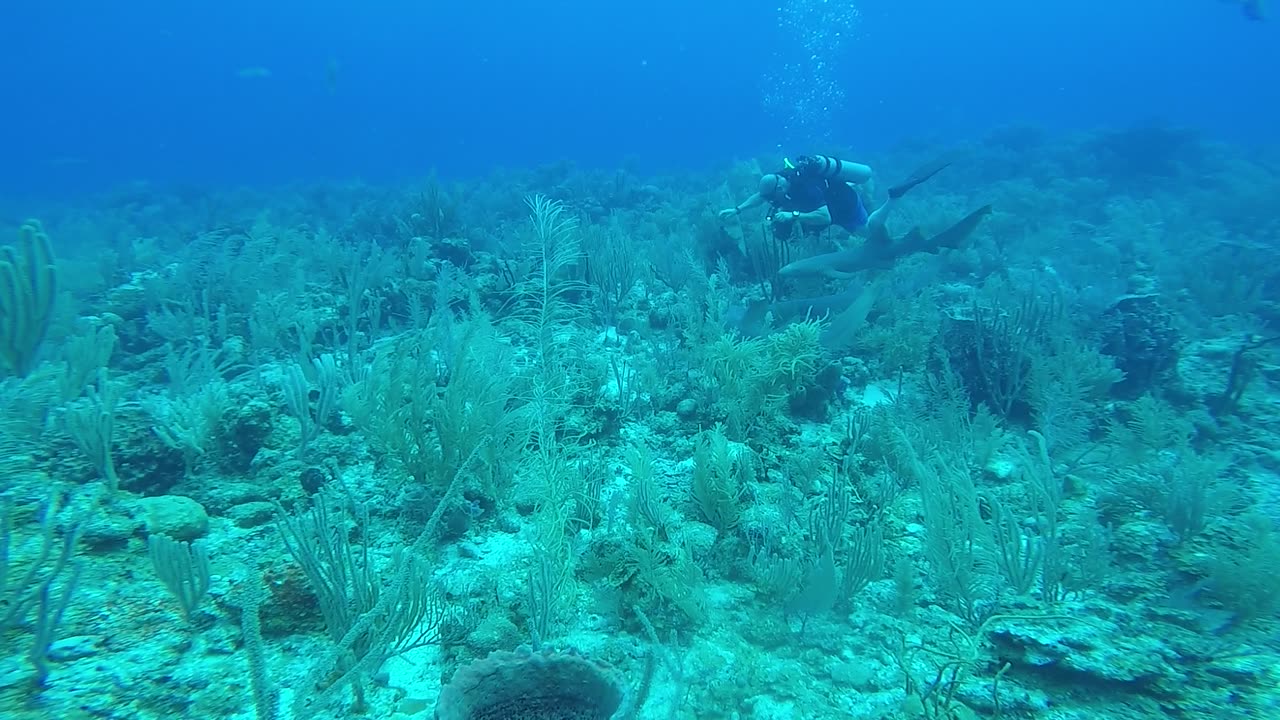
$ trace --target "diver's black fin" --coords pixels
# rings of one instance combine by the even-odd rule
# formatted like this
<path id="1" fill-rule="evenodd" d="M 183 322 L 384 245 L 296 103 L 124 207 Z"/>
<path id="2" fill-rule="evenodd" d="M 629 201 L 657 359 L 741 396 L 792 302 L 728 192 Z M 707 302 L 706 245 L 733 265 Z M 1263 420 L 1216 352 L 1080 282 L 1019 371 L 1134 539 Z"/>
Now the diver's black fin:
<path id="1" fill-rule="evenodd" d="M 951 160 L 939 159 L 919 168 L 904 181 L 889 188 L 888 193 L 890 198 L 898 198 L 918 185 L 928 180 L 951 164 Z"/>

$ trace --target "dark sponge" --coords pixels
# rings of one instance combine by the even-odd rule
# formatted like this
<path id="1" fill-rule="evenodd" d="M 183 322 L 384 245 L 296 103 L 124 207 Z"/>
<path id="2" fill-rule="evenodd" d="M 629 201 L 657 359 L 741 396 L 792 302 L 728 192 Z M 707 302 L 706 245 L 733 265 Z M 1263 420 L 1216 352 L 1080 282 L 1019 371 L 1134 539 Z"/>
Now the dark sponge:
<path id="1" fill-rule="evenodd" d="M 617 676 L 610 666 L 590 661 L 578 655 L 546 651 L 523 650 L 515 652 L 498 651 L 458 669 L 439 695 L 435 712 L 435 720 L 609 720 L 623 705 L 624 692 Z"/>

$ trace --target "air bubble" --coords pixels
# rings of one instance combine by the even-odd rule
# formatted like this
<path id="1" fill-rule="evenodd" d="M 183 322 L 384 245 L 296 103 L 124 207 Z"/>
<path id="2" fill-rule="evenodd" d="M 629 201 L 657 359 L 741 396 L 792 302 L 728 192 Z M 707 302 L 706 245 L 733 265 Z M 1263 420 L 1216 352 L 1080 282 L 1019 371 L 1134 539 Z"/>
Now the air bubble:
<path id="1" fill-rule="evenodd" d="M 846 35 L 853 29 L 860 16 L 856 6 L 842 2 L 832 3 L 828 0 L 789 0 L 776 7 L 777 21 L 784 40 L 774 53 L 772 66 L 778 69 L 765 75 L 762 102 L 786 133 L 782 144 L 790 145 L 820 142 L 829 136 L 833 115 L 842 110 L 845 94 L 839 82 L 841 68 L 835 60 L 843 54 Z"/>

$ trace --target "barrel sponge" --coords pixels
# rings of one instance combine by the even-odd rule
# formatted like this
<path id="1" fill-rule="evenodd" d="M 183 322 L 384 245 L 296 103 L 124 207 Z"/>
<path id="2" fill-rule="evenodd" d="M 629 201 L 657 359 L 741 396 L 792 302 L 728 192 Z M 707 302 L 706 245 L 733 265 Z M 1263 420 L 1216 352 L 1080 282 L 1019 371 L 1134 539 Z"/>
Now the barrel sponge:
<path id="1" fill-rule="evenodd" d="M 591 661 L 577 654 L 545 651 L 520 650 L 515 652 L 498 651 L 458 669 L 439 695 L 435 712 L 435 720 L 609 720 L 619 713 L 625 694 L 619 677 L 609 665 Z"/>

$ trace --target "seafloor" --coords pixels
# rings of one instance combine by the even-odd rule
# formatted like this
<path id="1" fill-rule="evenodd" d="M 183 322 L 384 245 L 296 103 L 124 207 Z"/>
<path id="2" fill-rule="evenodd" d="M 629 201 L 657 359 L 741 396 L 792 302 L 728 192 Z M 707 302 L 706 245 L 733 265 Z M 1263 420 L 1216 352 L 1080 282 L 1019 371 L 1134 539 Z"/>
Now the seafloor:
<path id="1" fill-rule="evenodd" d="M 868 158 L 878 177 L 861 191 L 873 209 L 893 182 L 942 156 L 952 164 L 895 203 L 887 228 L 919 253 L 871 252 L 841 230 L 791 238 L 757 211 L 717 216 L 749 195 L 773 161 L 741 162 L 721 173 L 650 176 L 561 166 L 499 172 L 481 180 L 197 190 L 137 184 L 78 201 L 5 200 L 7 250 L 0 260 L 3 500 L 0 511 L 0 712 L 6 719 L 305 718 L 661 718 L 807 720 L 830 718 L 1280 718 L 1280 514 L 1280 216 L 1280 156 L 1163 127 L 1069 135 L 1011 128 L 962 147 L 912 147 Z M 790 262 L 850 247 L 843 261 Z M 943 231 L 988 204 L 961 233 Z"/>

